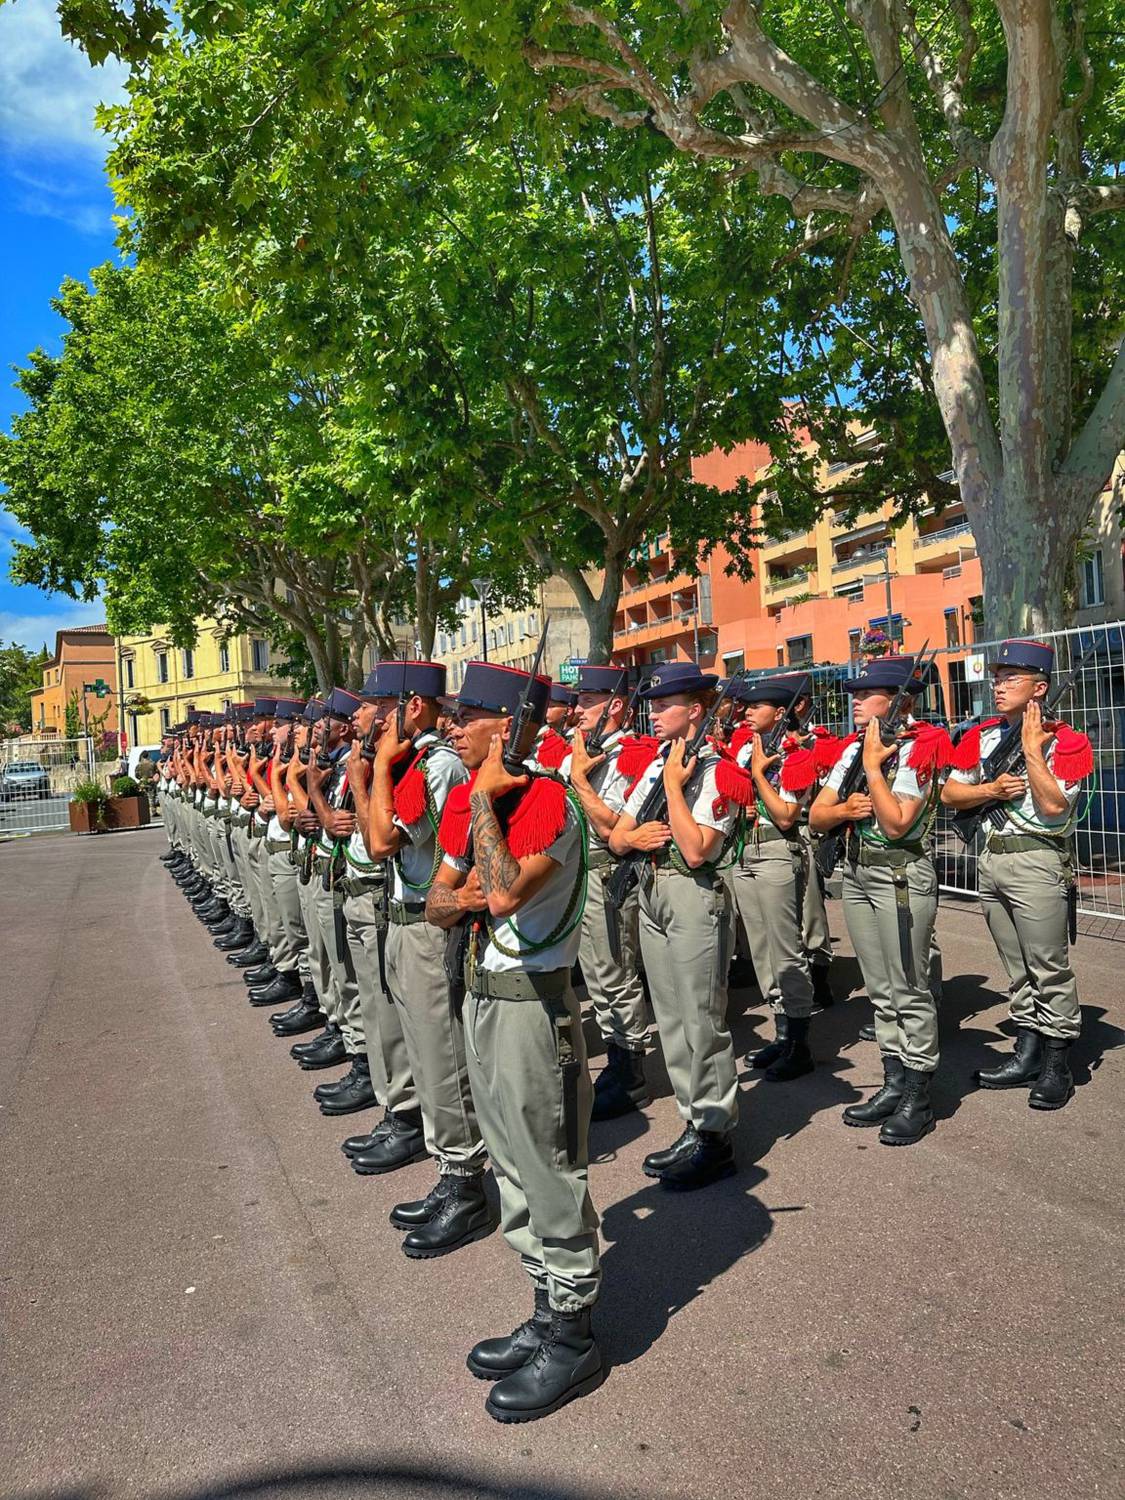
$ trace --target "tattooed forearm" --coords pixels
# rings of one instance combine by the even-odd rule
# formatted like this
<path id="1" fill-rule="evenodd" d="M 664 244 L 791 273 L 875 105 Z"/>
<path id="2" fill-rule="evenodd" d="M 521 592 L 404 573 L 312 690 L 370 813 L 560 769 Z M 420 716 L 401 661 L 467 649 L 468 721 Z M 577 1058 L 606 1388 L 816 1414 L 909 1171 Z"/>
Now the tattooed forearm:
<path id="1" fill-rule="evenodd" d="M 520 864 L 510 853 L 488 796 L 474 792 L 470 799 L 475 866 L 477 870 L 481 888 L 486 896 L 495 892 L 510 890 L 520 874 Z"/>
<path id="2" fill-rule="evenodd" d="M 435 882 L 431 887 L 427 896 L 425 913 L 427 922 L 441 928 L 451 927 L 462 915 L 460 901 L 456 890 L 452 887 Z"/>

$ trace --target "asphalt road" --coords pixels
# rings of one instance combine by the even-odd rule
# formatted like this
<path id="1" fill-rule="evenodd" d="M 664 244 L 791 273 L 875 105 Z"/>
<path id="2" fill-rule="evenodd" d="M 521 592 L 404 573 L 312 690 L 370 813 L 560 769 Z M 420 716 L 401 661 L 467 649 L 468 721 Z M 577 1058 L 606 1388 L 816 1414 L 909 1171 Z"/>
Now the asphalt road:
<path id="1" fill-rule="evenodd" d="M 1125 944 L 1087 939 L 1078 950 L 1085 1018 L 1076 1099 L 1058 1115 L 1029 1111 L 1024 1095 L 973 1092 L 968 1080 L 1003 1019 L 996 963 L 980 917 L 968 908 L 941 911 L 947 988 L 939 1129 L 915 1149 L 892 1151 L 839 1122 L 840 1107 L 877 1082 L 876 1048 L 855 1040 L 868 1006 L 842 1002 L 816 1023 L 817 1074 L 785 1087 L 747 1079 L 737 1145 L 741 1175 L 700 1195 L 671 1196 L 639 1173 L 641 1155 L 678 1133 L 667 1089 L 644 1118 L 597 1127 L 592 1188 L 603 1218 L 606 1285 L 598 1325 L 614 1370 L 597 1394 L 532 1427 L 499 1427 L 483 1413 L 485 1388 L 464 1370 L 466 1349 L 525 1316 L 529 1288 L 498 1234 L 442 1261 L 407 1262 L 385 1214 L 429 1185 L 425 1165 L 382 1179 L 357 1179 L 337 1149 L 350 1124 L 322 1119 L 309 1096 L 320 1076 L 300 1074 L 156 862 L 163 836 L 159 830 L 90 839 L 46 838 L 1 845 L 0 1198 L 5 1246 L 0 1271 L 7 1337 L 0 1383 L 0 1494 L 6 1497 L 401 1496 L 523 1496 L 554 1500 L 704 1496 L 940 1500 L 1124 1494 L 1121 1409 L 1125 1266 L 1121 1149 Z M 735 996 L 740 1050 L 762 1032 L 754 993 Z M 855 963 L 843 957 L 837 984 L 856 987 Z"/>

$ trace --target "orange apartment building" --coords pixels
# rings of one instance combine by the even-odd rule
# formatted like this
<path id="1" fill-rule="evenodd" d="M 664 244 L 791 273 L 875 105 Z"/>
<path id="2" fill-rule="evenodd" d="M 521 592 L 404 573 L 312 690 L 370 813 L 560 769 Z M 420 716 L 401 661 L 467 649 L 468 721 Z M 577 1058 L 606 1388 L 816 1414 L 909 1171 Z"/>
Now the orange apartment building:
<path id="1" fill-rule="evenodd" d="M 103 624 L 61 630 L 57 632 L 54 656 L 43 667 L 43 686 L 32 694 L 31 734 L 63 737 L 66 732 L 66 705 L 77 692 L 80 724 L 84 697 L 91 727 L 103 719 L 100 729 L 105 732 L 117 731 L 119 727 L 114 639 Z M 111 688 L 109 695 L 100 699 L 93 694 L 83 694 L 83 684 L 95 682 L 99 677 Z"/>
<path id="2" fill-rule="evenodd" d="M 615 651 L 633 662 L 695 657 L 727 676 L 740 669 L 846 662 L 858 653 L 860 639 L 869 628 L 880 627 L 910 646 L 971 643 L 982 594 L 980 565 L 962 504 L 892 526 L 893 502 L 846 522 L 828 510 L 812 528 L 765 540 L 756 558 L 753 578 L 745 581 L 728 573 L 730 554 L 719 545 L 694 579 L 668 551 L 665 537 L 648 546 L 649 581 L 637 569 L 629 569 L 615 628 Z M 731 489 L 740 477 L 758 478 L 770 461 L 765 446 L 747 443 L 727 454 L 715 452 L 697 460 L 692 469 L 700 480 Z"/>

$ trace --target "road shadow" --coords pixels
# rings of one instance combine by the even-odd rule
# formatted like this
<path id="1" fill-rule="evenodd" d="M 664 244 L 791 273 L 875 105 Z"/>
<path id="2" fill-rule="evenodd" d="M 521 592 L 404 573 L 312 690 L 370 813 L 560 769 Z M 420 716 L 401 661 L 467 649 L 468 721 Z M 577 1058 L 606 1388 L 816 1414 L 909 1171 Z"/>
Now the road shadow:
<path id="1" fill-rule="evenodd" d="M 462 1497 L 466 1500 L 615 1500 L 614 1493 L 600 1486 L 543 1483 L 533 1480 L 503 1481 L 460 1467 L 411 1463 L 389 1454 L 386 1460 L 368 1463 L 330 1460 L 288 1468 L 266 1468 L 225 1478 L 217 1477 L 189 1487 L 140 1486 L 128 1492 L 140 1500 L 298 1500 L 304 1497 L 392 1496 L 396 1498 Z M 7 1500 L 112 1500 L 114 1490 L 99 1480 L 74 1486 L 13 1493 Z M 645 1486 L 652 1500 L 660 1500 L 661 1491 Z M 498 1438 L 506 1429 L 497 1428 Z"/>
<path id="2" fill-rule="evenodd" d="M 633 1194 L 609 1206 L 602 1219 L 604 1284 L 598 1308 L 598 1342 L 613 1365 L 629 1364 L 644 1355 L 662 1337 L 672 1317 L 690 1304 L 739 1261 L 762 1246 L 772 1231 L 773 1217 L 753 1192 L 767 1175 L 761 1168 L 743 1169 L 735 1176 L 694 1193 L 673 1192 L 658 1182 L 646 1180 Z M 638 1295 L 638 1272 L 644 1287 Z"/>

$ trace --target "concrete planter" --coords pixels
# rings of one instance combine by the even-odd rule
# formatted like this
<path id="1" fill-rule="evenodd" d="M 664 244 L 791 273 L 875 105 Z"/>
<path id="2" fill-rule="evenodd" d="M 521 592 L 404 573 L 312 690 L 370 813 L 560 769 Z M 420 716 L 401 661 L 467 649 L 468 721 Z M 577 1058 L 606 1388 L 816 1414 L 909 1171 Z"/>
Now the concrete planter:
<path id="1" fill-rule="evenodd" d="M 149 808 L 147 798 L 143 796 L 111 797 L 107 801 L 106 826 L 110 829 L 137 828 L 148 824 L 150 819 Z"/>

